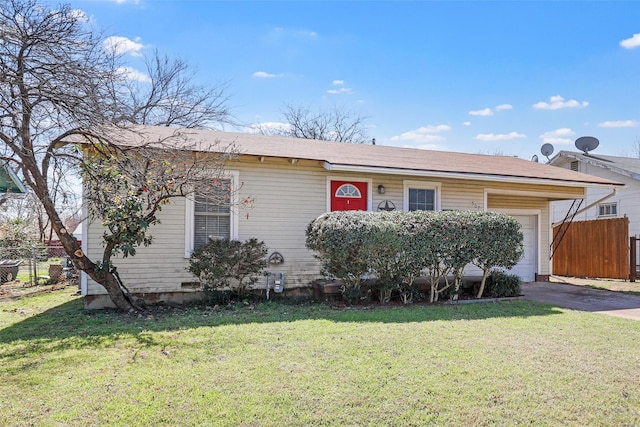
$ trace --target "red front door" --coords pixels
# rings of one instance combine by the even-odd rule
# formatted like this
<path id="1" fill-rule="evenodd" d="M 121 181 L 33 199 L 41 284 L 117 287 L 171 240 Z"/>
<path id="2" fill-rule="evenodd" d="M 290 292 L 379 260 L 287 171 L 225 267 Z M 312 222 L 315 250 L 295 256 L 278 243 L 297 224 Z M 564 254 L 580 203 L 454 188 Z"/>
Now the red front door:
<path id="1" fill-rule="evenodd" d="M 331 181 L 331 211 L 358 210 L 362 210 L 366 211 L 368 206 L 367 201 L 367 182 L 341 181 Z"/>

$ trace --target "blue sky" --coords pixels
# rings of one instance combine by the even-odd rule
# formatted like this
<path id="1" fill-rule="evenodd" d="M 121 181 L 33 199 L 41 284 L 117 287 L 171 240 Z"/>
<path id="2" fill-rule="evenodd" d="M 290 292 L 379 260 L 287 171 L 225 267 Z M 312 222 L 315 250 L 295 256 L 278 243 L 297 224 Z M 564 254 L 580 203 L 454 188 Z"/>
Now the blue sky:
<path id="1" fill-rule="evenodd" d="M 72 0 L 71 5 L 84 11 L 97 26 L 125 41 L 135 66 L 135 55 L 154 49 L 186 60 L 198 70 L 199 84 L 229 81 L 228 96 L 233 115 L 246 124 L 282 122 L 281 110 L 288 104 L 324 110 L 335 106 L 367 116 L 368 133 L 379 144 L 474 153 L 515 155 L 524 159 L 540 153 L 540 145 L 549 141 L 558 150 L 575 150 L 574 139 L 588 134 L 601 140 L 596 154 L 629 155 L 640 138 L 640 1 L 473 1 L 393 1 L 264 1 Z"/>

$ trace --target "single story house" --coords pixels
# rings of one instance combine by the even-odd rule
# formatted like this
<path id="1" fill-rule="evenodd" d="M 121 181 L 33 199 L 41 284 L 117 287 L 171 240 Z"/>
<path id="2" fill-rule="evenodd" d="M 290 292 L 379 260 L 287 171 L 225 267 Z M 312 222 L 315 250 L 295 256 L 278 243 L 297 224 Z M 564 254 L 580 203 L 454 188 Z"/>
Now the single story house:
<path id="1" fill-rule="evenodd" d="M 321 278 L 319 264 L 313 253 L 305 248 L 305 229 L 311 221 L 327 211 L 350 209 L 375 210 L 402 209 L 499 211 L 512 215 L 522 224 L 525 244 L 525 257 L 512 271 L 526 281 L 547 280 L 550 274 L 549 248 L 551 237 L 550 201 L 585 198 L 587 190 L 593 188 L 608 191 L 623 185 L 613 180 L 511 157 L 423 150 L 376 145 L 364 145 L 248 134 L 198 130 L 188 130 L 190 138 L 200 141 L 198 150 L 206 152 L 233 143 L 241 154 L 226 164 L 233 205 L 231 209 L 202 208 L 197 196 L 174 200 L 161 211 L 161 224 L 150 229 L 155 241 L 151 246 L 140 248 L 135 256 L 115 261 L 121 278 L 131 292 L 158 300 L 185 301 L 197 295 L 194 278 L 187 269 L 190 252 L 211 237 L 227 237 L 243 240 L 254 238 L 264 241 L 276 262 L 269 267 L 270 272 L 283 275 L 285 293 L 308 292 L 314 280 Z M 84 222 L 82 246 L 90 258 L 98 260 L 102 251 L 101 224 L 89 221 Z M 88 308 L 108 306 L 109 301 L 103 288 L 82 275 L 81 290 Z M 176 130 L 164 127 L 145 127 L 137 137 L 160 141 Z M 237 206 L 239 198 L 252 198 L 252 208 L 242 210 Z M 266 278 L 257 286 L 266 286 Z"/>
<path id="2" fill-rule="evenodd" d="M 640 236 L 640 158 L 612 156 L 592 153 L 587 154 L 569 151 L 561 151 L 549 161 L 549 165 L 624 183 L 626 187 L 613 189 L 601 187 L 591 187 L 587 189 L 586 196 L 578 212 L 572 220 L 577 221 L 629 217 L 629 236 Z M 562 222 L 571 205 L 571 201 L 552 202 L 552 223 Z"/>

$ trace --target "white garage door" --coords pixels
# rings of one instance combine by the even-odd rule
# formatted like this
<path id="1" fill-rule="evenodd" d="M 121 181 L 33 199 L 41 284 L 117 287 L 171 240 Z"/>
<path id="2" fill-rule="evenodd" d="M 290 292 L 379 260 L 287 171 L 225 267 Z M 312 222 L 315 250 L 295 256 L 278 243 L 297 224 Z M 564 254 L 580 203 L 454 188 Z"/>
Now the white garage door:
<path id="1" fill-rule="evenodd" d="M 509 271 L 511 274 L 515 274 L 521 277 L 522 280 L 527 282 L 534 281 L 537 264 L 537 217 L 534 215 L 527 215 L 525 216 L 511 215 L 521 223 L 524 240 L 524 255 L 521 261 Z"/>

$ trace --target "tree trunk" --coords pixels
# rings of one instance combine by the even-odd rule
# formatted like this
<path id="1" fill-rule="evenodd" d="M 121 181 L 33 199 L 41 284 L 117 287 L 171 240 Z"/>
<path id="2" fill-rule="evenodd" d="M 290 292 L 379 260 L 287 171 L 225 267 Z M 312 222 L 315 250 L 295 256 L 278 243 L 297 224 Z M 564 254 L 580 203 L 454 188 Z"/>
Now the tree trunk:
<path id="1" fill-rule="evenodd" d="M 56 209 L 48 194 L 46 182 L 36 182 L 36 185 L 32 187 L 41 201 L 46 213 L 50 220 L 52 228 L 75 266 L 105 288 L 111 300 L 116 306 L 119 309 L 127 312 L 138 311 L 142 309 L 124 290 L 113 274 L 108 270 L 101 269 L 84 254 L 77 240 L 65 229 Z"/>
<path id="2" fill-rule="evenodd" d="M 96 273 L 97 272 L 94 267 L 93 271 L 89 271 L 83 270 L 95 281 L 105 288 L 111 300 L 116 306 L 118 309 L 129 312 L 142 310 L 142 307 L 129 295 L 122 288 L 113 273 L 108 271 Z"/>
<path id="3" fill-rule="evenodd" d="M 485 285 L 489 270 L 490 269 L 486 268 L 484 269 L 483 270 L 483 274 L 479 290 L 477 296 L 478 299 L 481 298 L 485 287 Z"/>

